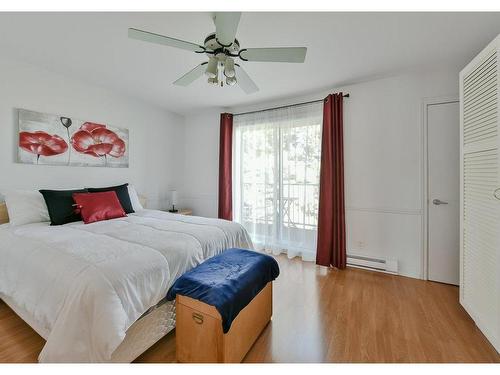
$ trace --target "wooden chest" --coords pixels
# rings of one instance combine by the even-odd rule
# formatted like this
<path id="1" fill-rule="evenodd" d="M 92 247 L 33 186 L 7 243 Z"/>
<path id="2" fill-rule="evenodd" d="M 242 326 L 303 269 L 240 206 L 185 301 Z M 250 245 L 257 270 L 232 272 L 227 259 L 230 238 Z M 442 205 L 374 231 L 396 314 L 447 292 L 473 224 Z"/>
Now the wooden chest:
<path id="1" fill-rule="evenodd" d="M 176 353 L 178 362 L 193 363 L 233 363 L 241 362 L 262 331 L 270 320 L 272 315 L 272 282 L 269 282 L 263 290 L 241 311 L 233 322 L 229 331 L 224 335 L 221 317 L 216 308 L 194 299 L 180 295 L 176 296 Z"/>

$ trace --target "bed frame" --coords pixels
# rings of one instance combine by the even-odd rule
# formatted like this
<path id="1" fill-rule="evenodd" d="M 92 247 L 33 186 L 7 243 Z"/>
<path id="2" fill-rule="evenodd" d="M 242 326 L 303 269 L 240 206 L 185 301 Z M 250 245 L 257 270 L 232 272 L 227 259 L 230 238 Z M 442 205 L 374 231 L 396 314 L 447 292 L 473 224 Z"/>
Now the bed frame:
<path id="1" fill-rule="evenodd" d="M 111 362 L 120 363 L 130 363 L 153 345 L 164 336 L 175 328 L 175 301 L 162 301 L 158 305 L 151 308 L 142 316 L 130 326 L 123 341 L 113 353 L 111 358 Z M 14 303 L 11 299 L 6 296 L 0 296 L 5 303 L 41 336 L 47 340 L 48 333 L 39 328 L 28 313 Z M 9 222 L 8 212 L 4 202 L 0 202 L 0 224 L 4 224 Z M 140 196 L 141 205 L 145 206 L 146 200 L 144 197 Z"/>
<path id="2" fill-rule="evenodd" d="M 0 224 L 4 224 L 9 222 L 8 212 L 7 211 L 6 205 L 4 202 L 0 202 Z"/>

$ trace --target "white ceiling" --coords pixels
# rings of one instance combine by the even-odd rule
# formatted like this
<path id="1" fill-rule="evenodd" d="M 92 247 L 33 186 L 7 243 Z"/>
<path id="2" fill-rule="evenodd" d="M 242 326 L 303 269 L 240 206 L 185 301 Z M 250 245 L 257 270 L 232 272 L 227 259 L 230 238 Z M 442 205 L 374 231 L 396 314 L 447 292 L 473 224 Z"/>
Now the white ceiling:
<path id="1" fill-rule="evenodd" d="M 210 13 L 151 13 L 0 13 L 0 55 L 42 66 L 50 70 L 133 96 L 178 113 L 187 113 L 195 109 L 210 107 L 232 107 L 292 96 L 402 71 L 436 65 L 462 66 L 500 32 L 500 13 L 289 13 L 283 12 L 243 13 L 237 35 L 242 47 L 306 46 L 308 50 L 305 64 L 243 62 L 242 65 L 261 89 L 257 94 L 245 95 L 237 86 L 220 88 L 209 86 L 203 78 L 186 88 L 174 86 L 172 82 L 205 59 L 204 55 L 127 39 L 127 27 L 135 27 L 201 44 L 207 34 L 215 30 Z"/>

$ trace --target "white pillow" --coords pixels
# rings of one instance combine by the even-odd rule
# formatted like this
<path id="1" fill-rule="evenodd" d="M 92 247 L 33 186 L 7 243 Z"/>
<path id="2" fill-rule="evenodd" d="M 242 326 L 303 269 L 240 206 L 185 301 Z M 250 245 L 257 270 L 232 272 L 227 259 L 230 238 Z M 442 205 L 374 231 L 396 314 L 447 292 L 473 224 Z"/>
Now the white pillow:
<path id="1" fill-rule="evenodd" d="M 10 224 L 14 226 L 40 222 L 48 222 L 50 219 L 46 203 L 41 193 L 37 191 L 17 190 L 11 190 L 3 192 L 9 217 Z"/>
<path id="2" fill-rule="evenodd" d="M 136 212 L 144 209 L 141 203 L 140 202 L 138 195 L 135 189 L 132 185 L 129 184 L 128 187 L 128 191 L 133 210 Z"/>

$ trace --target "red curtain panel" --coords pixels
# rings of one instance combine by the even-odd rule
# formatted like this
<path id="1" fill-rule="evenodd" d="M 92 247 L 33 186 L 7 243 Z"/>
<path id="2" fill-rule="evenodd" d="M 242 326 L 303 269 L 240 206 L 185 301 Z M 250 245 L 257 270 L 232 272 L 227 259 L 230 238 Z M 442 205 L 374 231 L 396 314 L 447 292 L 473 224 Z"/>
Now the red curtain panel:
<path id="1" fill-rule="evenodd" d="M 318 235 L 316 261 L 317 265 L 332 266 L 343 270 L 346 266 L 346 241 L 345 218 L 344 187 L 343 129 L 343 93 L 329 95 L 324 101 L 320 177 L 319 211 L 318 216 Z"/>
<path id="2" fill-rule="evenodd" d="M 220 139 L 219 162 L 219 184 L 218 207 L 218 217 L 221 219 L 232 220 L 232 144 L 233 122 L 233 115 L 228 113 L 222 113 L 220 117 Z"/>

